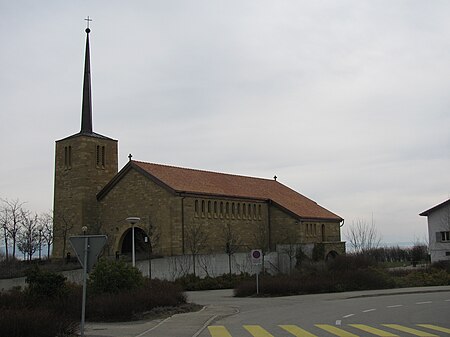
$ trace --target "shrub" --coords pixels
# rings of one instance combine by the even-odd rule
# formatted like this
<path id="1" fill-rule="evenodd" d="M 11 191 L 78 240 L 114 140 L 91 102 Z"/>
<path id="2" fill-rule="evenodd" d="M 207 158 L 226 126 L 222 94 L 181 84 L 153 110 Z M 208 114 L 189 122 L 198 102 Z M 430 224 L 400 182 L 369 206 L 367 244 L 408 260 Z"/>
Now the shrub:
<path id="1" fill-rule="evenodd" d="M 342 255 L 338 256 L 334 259 L 328 262 L 328 269 L 334 271 L 349 271 L 361 269 L 366 269 L 370 267 L 377 267 L 377 261 L 369 256 L 361 254 L 356 254 L 354 255 Z"/>
<path id="2" fill-rule="evenodd" d="M 180 286 L 169 281 L 151 280 L 146 280 L 143 285 L 139 288 L 127 291 L 123 291 L 112 294 L 104 293 L 100 294 L 96 294 L 88 299 L 86 314 L 87 319 L 91 320 L 104 321 L 130 320 L 142 318 L 142 315 L 158 307 L 176 306 L 186 303 L 186 298 Z"/>
<path id="3" fill-rule="evenodd" d="M 46 298 L 57 297 L 62 296 L 66 289 L 65 285 L 66 277 L 59 274 L 54 273 L 40 270 L 36 265 L 34 268 L 27 271 L 26 281 L 30 295 L 40 298 Z"/>
<path id="4" fill-rule="evenodd" d="M 37 301 L 34 293 L 32 296 L 29 291 L 16 288 L 7 292 L 0 292 L 0 330 L 2 336 L 38 337 L 43 336 L 67 336 L 75 333 L 78 329 L 80 309 L 78 309 L 76 317 L 68 313 L 63 303 L 60 303 L 64 297 L 57 298 L 49 298 L 41 297 Z"/>
<path id="5" fill-rule="evenodd" d="M 339 260 L 327 265 L 321 263 L 313 265 L 311 264 L 305 264 L 306 272 L 298 273 L 291 276 L 280 275 L 276 276 L 264 276 L 260 278 L 259 290 L 261 295 L 280 296 L 295 294 L 302 294 L 332 292 L 390 288 L 395 286 L 394 280 L 388 273 L 383 270 L 372 267 L 367 267 L 355 270 L 352 266 L 360 264 L 365 265 L 364 260 L 350 258 L 351 263 L 346 264 Z M 256 284 L 255 280 L 241 282 L 235 287 L 234 292 L 235 296 L 249 296 L 256 293 Z"/>
<path id="6" fill-rule="evenodd" d="M 99 261 L 90 275 L 89 280 L 89 288 L 94 294 L 109 293 L 117 293 L 123 290 L 131 290 L 139 288 L 143 285 L 144 279 L 140 271 L 136 268 L 129 265 L 122 261 L 113 260 L 104 260 Z"/>
<path id="7" fill-rule="evenodd" d="M 444 270 L 448 273 L 450 273 L 450 261 L 448 260 L 446 261 L 440 261 L 436 262 L 431 265 L 431 268 L 440 270 Z"/>
<path id="8" fill-rule="evenodd" d="M 432 268 L 428 270 L 418 270 L 412 271 L 400 277 L 396 277 L 396 283 L 398 287 L 408 287 L 431 286 L 446 285 L 450 285 L 450 275 L 446 270 Z"/>
<path id="9" fill-rule="evenodd" d="M 2 336 L 15 337 L 28 337 L 26 336 L 40 337 L 67 336 L 75 334 L 78 330 L 78 321 L 75 320 L 63 314 L 43 308 L 14 308 L 12 309 L 2 309 L 2 313 L 0 316 L 0 329 Z"/>

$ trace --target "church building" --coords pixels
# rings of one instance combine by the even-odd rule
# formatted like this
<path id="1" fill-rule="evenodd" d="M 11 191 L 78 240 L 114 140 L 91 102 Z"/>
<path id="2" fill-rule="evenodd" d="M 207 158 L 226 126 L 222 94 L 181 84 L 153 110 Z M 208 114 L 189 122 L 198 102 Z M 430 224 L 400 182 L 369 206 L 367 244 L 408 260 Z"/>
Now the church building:
<path id="1" fill-rule="evenodd" d="M 91 89 L 89 30 L 87 27 L 81 125 L 80 132 L 60 140 L 56 141 L 54 193 L 54 235 L 53 256 L 61 258 L 72 251 L 67 239 L 72 235 L 89 234 L 106 234 L 109 239 L 104 253 L 109 256 L 129 255 L 131 251 L 132 226 L 126 218 L 135 217 L 141 218 L 134 226 L 137 255 L 174 256 L 188 254 L 244 252 L 254 249 L 262 249 L 266 252 L 274 251 L 281 245 L 291 244 L 315 246 L 323 259 L 345 253 L 345 246 L 341 239 L 340 229 L 343 219 L 310 199 L 280 183 L 276 178 L 266 179 L 171 166 L 133 160 L 130 154 L 128 163 L 118 172 L 118 140 L 93 132 Z"/>

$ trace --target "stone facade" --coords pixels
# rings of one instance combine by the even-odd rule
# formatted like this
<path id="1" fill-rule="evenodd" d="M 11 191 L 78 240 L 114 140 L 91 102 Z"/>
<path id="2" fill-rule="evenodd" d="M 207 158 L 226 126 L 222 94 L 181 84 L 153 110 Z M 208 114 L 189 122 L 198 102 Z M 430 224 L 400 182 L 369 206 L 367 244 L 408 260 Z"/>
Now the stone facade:
<path id="1" fill-rule="evenodd" d="M 117 150 L 117 141 L 106 137 L 99 137 L 90 135 L 76 134 L 76 135 L 57 141 L 55 151 L 54 209 L 54 236 L 53 255 L 58 256 L 64 255 L 68 248 L 66 240 L 69 235 L 80 234 L 84 225 L 93 229 L 98 226 L 98 206 L 96 195 L 115 175 L 118 169 Z"/>

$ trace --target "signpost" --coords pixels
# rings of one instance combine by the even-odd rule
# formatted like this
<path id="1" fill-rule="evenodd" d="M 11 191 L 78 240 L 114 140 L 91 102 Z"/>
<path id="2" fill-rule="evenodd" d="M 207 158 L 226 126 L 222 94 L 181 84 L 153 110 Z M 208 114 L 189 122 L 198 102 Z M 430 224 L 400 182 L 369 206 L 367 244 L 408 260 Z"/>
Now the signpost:
<path id="1" fill-rule="evenodd" d="M 250 257 L 251 255 L 252 264 L 255 265 L 262 265 L 263 254 L 261 249 L 253 249 L 255 250 L 251 250 Z M 259 268 L 256 273 L 256 293 L 258 296 L 259 292 Z"/>
<path id="2" fill-rule="evenodd" d="M 84 337 L 85 311 L 86 301 L 86 289 L 87 273 L 89 273 L 96 262 L 99 254 L 104 246 L 107 240 L 107 235 L 85 235 L 81 236 L 73 236 L 68 238 L 83 268 L 83 289 L 82 306 L 81 325 L 80 329 L 81 337 Z"/>

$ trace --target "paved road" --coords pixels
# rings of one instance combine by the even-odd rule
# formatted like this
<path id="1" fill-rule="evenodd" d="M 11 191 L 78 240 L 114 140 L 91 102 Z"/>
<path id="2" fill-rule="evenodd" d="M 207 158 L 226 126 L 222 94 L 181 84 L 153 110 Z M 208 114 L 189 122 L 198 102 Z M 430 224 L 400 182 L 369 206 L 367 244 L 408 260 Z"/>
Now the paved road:
<path id="1" fill-rule="evenodd" d="M 330 337 L 334 336 L 349 337 L 383 336 L 387 337 L 402 336 L 450 336 L 450 286 L 441 287 L 415 288 L 313 295 L 270 298 L 233 298 L 231 290 L 188 292 L 189 301 L 206 306 L 200 312 L 177 315 L 166 319 L 131 323 L 97 324 L 88 324 L 86 334 L 90 336 L 133 337 L 252 337 L 280 337 L 295 336 L 310 337 L 319 336 Z M 417 324 L 429 324 L 420 326 Z"/>

